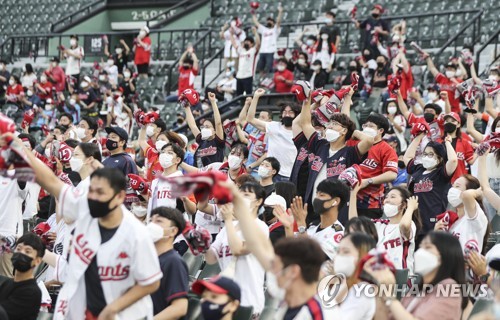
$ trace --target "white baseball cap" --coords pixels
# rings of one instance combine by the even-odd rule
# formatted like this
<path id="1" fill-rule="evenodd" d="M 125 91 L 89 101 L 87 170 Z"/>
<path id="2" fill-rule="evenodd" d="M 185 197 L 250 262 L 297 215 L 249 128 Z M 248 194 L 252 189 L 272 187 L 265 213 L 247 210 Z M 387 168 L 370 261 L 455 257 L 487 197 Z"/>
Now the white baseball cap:
<path id="1" fill-rule="evenodd" d="M 184 134 L 178 133 L 178 136 L 184 141 L 186 148 L 188 145 L 188 139 Z"/>
<path id="2" fill-rule="evenodd" d="M 285 199 L 281 196 L 274 193 L 273 193 L 267 197 L 264 202 L 265 207 L 266 206 L 270 206 L 279 205 L 285 210 L 287 209 L 287 204 Z"/>

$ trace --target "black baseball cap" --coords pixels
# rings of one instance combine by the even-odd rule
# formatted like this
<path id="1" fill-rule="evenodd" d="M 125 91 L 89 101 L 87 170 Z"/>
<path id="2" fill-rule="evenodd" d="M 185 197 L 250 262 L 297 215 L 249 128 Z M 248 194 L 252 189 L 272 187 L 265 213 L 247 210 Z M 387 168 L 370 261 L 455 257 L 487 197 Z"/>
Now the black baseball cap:
<path id="1" fill-rule="evenodd" d="M 192 287 L 192 291 L 196 294 L 200 295 L 207 289 L 212 292 L 220 294 L 226 294 L 235 300 L 241 301 L 241 290 L 239 286 L 236 282 L 229 278 L 222 276 L 217 276 L 207 280 L 199 280 L 193 283 Z"/>
<path id="2" fill-rule="evenodd" d="M 50 59 L 51 62 L 55 62 L 59 63 L 60 61 L 58 57 L 55 56 Z"/>
<path id="3" fill-rule="evenodd" d="M 118 127 L 106 127 L 105 130 L 108 134 L 113 133 L 117 134 L 120 138 L 126 142 L 127 142 L 129 137 L 128 136 L 127 132 L 122 128 Z"/>

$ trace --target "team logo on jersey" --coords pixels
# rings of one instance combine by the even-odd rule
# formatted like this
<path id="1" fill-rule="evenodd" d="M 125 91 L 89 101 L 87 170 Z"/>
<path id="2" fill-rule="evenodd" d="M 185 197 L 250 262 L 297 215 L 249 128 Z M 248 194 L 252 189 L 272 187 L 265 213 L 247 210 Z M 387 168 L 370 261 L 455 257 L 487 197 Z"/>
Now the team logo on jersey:
<path id="1" fill-rule="evenodd" d="M 311 170 L 318 171 L 318 173 L 321 169 L 323 165 L 323 163 L 321 157 L 317 156 L 315 156 L 312 162 L 310 158 L 311 166 Z"/>
<path id="2" fill-rule="evenodd" d="M 337 160 L 335 160 L 331 163 L 330 163 L 327 169 L 327 177 L 331 177 L 340 175 L 343 171 L 347 168 L 346 165 L 341 162 Z"/>
<path id="3" fill-rule="evenodd" d="M 84 240 L 84 236 L 85 235 L 81 234 L 76 236 L 75 244 L 74 247 L 74 251 L 75 253 L 82 261 L 83 262 L 88 265 L 92 260 L 95 254 L 95 251 L 87 247 L 88 243 L 88 241 Z"/>
<path id="4" fill-rule="evenodd" d="M 124 252 L 121 252 L 118 256 L 119 259 L 125 259 L 129 257 L 127 253 L 123 251 Z"/>
<path id="5" fill-rule="evenodd" d="M 60 300 L 60 302 L 57 309 L 57 313 L 61 313 L 64 317 L 66 315 L 66 311 L 67 311 L 68 304 L 67 300 Z"/>
<path id="6" fill-rule="evenodd" d="M 198 150 L 198 154 L 200 157 L 204 157 L 214 155 L 217 153 L 217 148 L 212 146 L 209 147 L 201 149 Z"/>
<path id="7" fill-rule="evenodd" d="M 112 266 L 98 266 L 99 278 L 100 276 L 101 281 L 119 281 L 128 278 L 130 271 L 130 266 L 128 265 L 123 266 L 120 262 L 118 265 Z"/>
<path id="8" fill-rule="evenodd" d="M 465 156 L 463 152 L 458 152 L 456 153 L 457 155 L 457 159 L 459 160 L 463 160 L 463 161 L 465 160 Z"/>
<path id="9" fill-rule="evenodd" d="M 299 154 L 297 156 L 297 161 L 303 161 L 308 157 L 308 153 L 306 149 L 302 147 L 300 150 Z"/>
<path id="10" fill-rule="evenodd" d="M 378 162 L 377 162 L 373 159 L 365 159 L 361 165 L 365 167 L 367 167 L 371 169 L 376 169 L 378 166 Z"/>
<path id="11" fill-rule="evenodd" d="M 341 243 L 340 242 L 343 237 L 343 233 L 338 232 L 340 233 L 336 233 L 333 238 L 335 239 L 333 240 L 337 243 Z"/>
<path id="12" fill-rule="evenodd" d="M 418 182 L 419 183 L 415 183 L 414 188 L 414 193 L 416 193 L 429 192 L 433 190 L 433 181 L 431 181 L 431 180 L 427 178 L 423 180 Z"/>

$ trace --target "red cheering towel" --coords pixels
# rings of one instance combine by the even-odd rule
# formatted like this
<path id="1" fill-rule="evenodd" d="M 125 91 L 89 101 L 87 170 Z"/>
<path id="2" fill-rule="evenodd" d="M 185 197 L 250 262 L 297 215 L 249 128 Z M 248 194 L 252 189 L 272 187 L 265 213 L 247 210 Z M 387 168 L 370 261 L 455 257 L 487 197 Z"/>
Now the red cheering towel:
<path id="1" fill-rule="evenodd" d="M 452 210 L 448 210 L 436 216 L 436 221 L 444 220 L 442 221 L 445 223 L 447 223 L 447 229 L 448 231 L 451 227 L 459 218 L 456 212 L 450 211 Z"/>
<path id="2" fill-rule="evenodd" d="M 199 226 L 195 226 L 191 225 L 188 221 L 185 228 L 182 233 L 186 240 L 192 253 L 195 255 L 206 253 L 210 246 L 212 241 L 212 237 L 210 233 L 206 229 Z"/>

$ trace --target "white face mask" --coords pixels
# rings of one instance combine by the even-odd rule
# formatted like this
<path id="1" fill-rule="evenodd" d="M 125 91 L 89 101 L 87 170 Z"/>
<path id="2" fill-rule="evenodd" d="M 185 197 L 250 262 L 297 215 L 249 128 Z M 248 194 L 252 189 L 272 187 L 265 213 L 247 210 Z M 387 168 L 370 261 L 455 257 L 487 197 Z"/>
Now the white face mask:
<path id="1" fill-rule="evenodd" d="M 496 80 L 497 82 L 497 76 L 495 75 L 489 75 L 488 79 L 491 81 L 495 82 Z"/>
<path id="2" fill-rule="evenodd" d="M 128 72 L 124 72 L 124 75 L 125 79 L 129 79 L 131 76 L 132 75 Z"/>
<path id="3" fill-rule="evenodd" d="M 378 133 L 378 131 L 372 128 L 366 127 L 367 128 L 363 128 L 363 133 L 371 137 L 376 137 Z"/>
<path id="4" fill-rule="evenodd" d="M 326 129 L 325 132 L 325 139 L 329 142 L 334 142 L 338 140 L 340 136 L 340 134 L 339 132 L 332 129 Z"/>
<path id="5" fill-rule="evenodd" d="M 258 174 L 261 178 L 265 178 L 269 176 L 270 172 L 271 171 L 267 168 L 262 166 L 259 166 L 258 170 Z"/>
<path id="6" fill-rule="evenodd" d="M 286 293 L 286 289 L 280 287 L 277 280 L 277 276 L 273 273 L 271 272 L 267 272 L 266 275 L 266 283 L 267 289 L 270 295 L 274 298 L 280 301 L 284 300 Z"/>
<path id="7" fill-rule="evenodd" d="M 77 172 L 79 172 L 81 169 L 83 165 L 83 160 L 78 158 L 73 157 L 69 160 L 70 166 L 72 171 Z"/>
<path id="8" fill-rule="evenodd" d="M 100 75 L 99 78 L 100 81 L 105 81 L 106 80 L 106 76 L 104 75 Z"/>
<path id="9" fill-rule="evenodd" d="M 326 34 L 322 34 L 321 37 L 322 40 L 327 40 L 328 39 L 328 35 Z"/>
<path id="10" fill-rule="evenodd" d="M 313 44 L 315 43 L 313 39 L 307 39 L 306 41 L 306 45 L 309 46 L 315 45 Z"/>
<path id="11" fill-rule="evenodd" d="M 77 137 L 80 139 L 84 139 L 86 136 L 85 131 L 87 131 L 83 128 L 79 127 L 77 127 L 75 131 L 76 131 Z"/>
<path id="12" fill-rule="evenodd" d="M 121 54 L 122 53 L 122 49 L 121 48 L 117 48 L 116 50 L 115 48 L 115 53 L 117 54 Z"/>
<path id="13" fill-rule="evenodd" d="M 7 170 L 7 175 L 10 176 L 14 176 L 14 175 L 16 171 L 15 169 L 10 169 L 12 170 Z"/>
<path id="14" fill-rule="evenodd" d="M 48 111 L 52 110 L 52 105 L 48 104 L 45 105 L 45 110 Z"/>
<path id="15" fill-rule="evenodd" d="M 147 208 L 143 206 L 132 203 L 131 207 L 131 211 L 135 216 L 139 218 L 143 218 L 147 213 Z"/>
<path id="16" fill-rule="evenodd" d="M 70 42 L 71 47 L 72 46 L 76 46 L 77 42 L 76 39 L 71 39 Z"/>
<path id="17" fill-rule="evenodd" d="M 27 90 L 27 93 L 26 93 L 28 97 L 30 97 L 34 94 L 33 93 L 31 90 Z"/>
<path id="18" fill-rule="evenodd" d="M 156 129 L 151 126 L 147 126 L 146 130 L 146 134 L 148 137 L 152 137 L 154 134 L 154 130 Z"/>
<path id="19" fill-rule="evenodd" d="M 437 160 L 435 158 L 431 157 L 422 157 L 421 162 L 424 168 L 426 169 L 430 169 L 436 166 L 437 164 Z"/>
<path id="20" fill-rule="evenodd" d="M 455 73 L 456 75 L 455 71 L 446 71 L 445 74 L 447 78 L 451 78 L 455 77 Z"/>
<path id="21" fill-rule="evenodd" d="M 146 226 L 149 235 L 153 241 L 154 242 L 156 242 L 160 240 L 164 237 L 164 231 L 162 227 L 157 224 L 151 222 L 146 225 Z"/>
<path id="22" fill-rule="evenodd" d="M 278 65 L 277 68 L 277 70 L 281 72 L 285 70 L 286 67 L 282 65 Z"/>
<path id="23" fill-rule="evenodd" d="M 240 166 L 242 159 L 238 156 L 233 155 L 229 155 L 228 158 L 228 164 L 230 169 L 234 169 Z"/>
<path id="24" fill-rule="evenodd" d="M 334 21 L 332 19 L 325 17 L 324 20 L 325 23 L 328 24 L 332 23 Z"/>
<path id="25" fill-rule="evenodd" d="M 391 115 L 396 114 L 397 110 L 397 107 L 395 106 L 391 106 L 389 107 L 388 108 L 388 113 L 391 114 Z"/>
<path id="26" fill-rule="evenodd" d="M 229 71 L 225 73 L 225 75 L 228 79 L 232 74 L 232 73 L 233 72 Z"/>
<path id="27" fill-rule="evenodd" d="M 15 81 L 12 79 L 9 80 L 9 85 L 14 86 L 15 85 Z"/>
<path id="28" fill-rule="evenodd" d="M 429 92 L 428 94 L 428 98 L 433 101 L 437 99 L 437 93 L 435 92 Z"/>
<path id="29" fill-rule="evenodd" d="M 69 102 L 70 105 L 74 106 L 76 104 L 76 100 L 74 99 L 70 99 Z"/>
<path id="30" fill-rule="evenodd" d="M 345 255 L 337 255 L 334 260 L 334 265 L 333 267 L 336 273 L 341 273 L 348 277 L 352 276 L 356 270 L 357 258 L 353 256 Z"/>
<path id="31" fill-rule="evenodd" d="M 298 64 L 304 65 L 306 63 L 305 59 L 298 59 Z"/>
<path id="32" fill-rule="evenodd" d="M 448 192 L 447 197 L 449 204 L 455 208 L 456 208 L 462 204 L 462 199 L 460 198 L 462 191 L 454 187 L 451 187 Z"/>
<path id="33" fill-rule="evenodd" d="M 163 168 L 165 169 L 171 167 L 173 164 L 173 156 L 168 154 L 162 153 L 161 153 L 159 157 L 159 162 L 162 167 Z"/>
<path id="34" fill-rule="evenodd" d="M 399 206 L 387 203 L 383 205 L 383 211 L 385 215 L 389 218 L 393 217 L 397 215 L 399 211 Z"/>
<path id="35" fill-rule="evenodd" d="M 425 249 L 421 248 L 414 253 L 414 262 L 415 260 L 414 272 L 423 276 L 427 275 L 434 270 L 439 266 L 439 261 L 438 257 L 433 254 Z"/>
<path id="36" fill-rule="evenodd" d="M 51 64 L 54 69 L 57 65 L 57 63 L 56 62 L 52 62 Z"/>
<path id="37" fill-rule="evenodd" d="M 146 32 L 142 30 L 139 32 L 139 37 L 142 38 L 144 38 L 146 36 Z"/>
<path id="38" fill-rule="evenodd" d="M 320 70 L 321 67 L 318 65 L 312 65 L 311 68 L 313 71 L 316 71 Z"/>
<path id="39" fill-rule="evenodd" d="M 201 139 L 204 140 L 208 140 L 212 135 L 212 130 L 207 128 L 202 128 L 201 131 Z"/>
<path id="40" fill-rule="evenodd" d="M 86 81 L 82 81 L 84 82 L 81 82 L 80 86 L 83 88 L 87 88 L 89 85 Z"/>
<path id="41" fill-rule="evenodd" d="M 40 81 L 43 83 L 46 83 L 47 81 L 47 77 L 43 75 L 40 77 Z"/>
<path id="42" fill-rule="evenodd" d="M 114 60 L 110 59 L 108 61 L 107 59 L 107 63 L 109 66 L 113 66 L 114 64 Z"/>
<path id="43" fill-rule="evenodd" d="M 163 147 L 167 144 L 168 144 L 168 142 L 160 140 L 158 140 L 157 142 L 156 140 L 155 147 L 157 151 L 161 151 Z"/>

